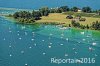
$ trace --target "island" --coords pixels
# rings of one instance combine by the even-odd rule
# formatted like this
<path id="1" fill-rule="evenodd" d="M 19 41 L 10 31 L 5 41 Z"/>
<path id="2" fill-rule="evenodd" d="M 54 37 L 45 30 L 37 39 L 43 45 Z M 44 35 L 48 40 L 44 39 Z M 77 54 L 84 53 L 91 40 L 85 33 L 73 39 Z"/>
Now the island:
<path id="1" fill-rule="evenodd" d="M 16 23 L 28 24 L 32 24 L 36 23 L 45 24 L 60 25 L 62 25 L 64 27 L 73 27 L 83 29 L 89 29 L 96 30 L 100 30 L 100 10 L 93 10 L 89 7 L 85 7 L 81 8 L 75 7 L 70 8 L 67 6 L 60 6 L 62 7 L 53 8 L 43 7 L 37 10 L 33 10 L 32 12 L 26 11 L 20 11 L 13 13 L 15 14 L 10 14 L 5 17 L 15 18 L 14 19 L 18 22 Z"/>

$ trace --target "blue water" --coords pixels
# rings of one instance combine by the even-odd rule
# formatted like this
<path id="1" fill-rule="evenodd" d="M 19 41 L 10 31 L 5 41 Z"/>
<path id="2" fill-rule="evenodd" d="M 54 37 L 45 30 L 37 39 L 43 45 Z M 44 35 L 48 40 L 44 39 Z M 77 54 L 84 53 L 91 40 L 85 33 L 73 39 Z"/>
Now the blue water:
<path id="1" fill-rule="evenodd" d="M 25 66 L 25 64 L 28 64 L 28 66 L 99 66 L 100 64 L 100 32 L 96 31 L 88 30 L 80 30 L 71 28 L 69 29 L 63 30 L 59 29 L 61 28 L 60 26 L 50 25 L 38 25 L 40 24 L 32 25 L 27 25 L 15 24 L 14 21 L 9 20 L 1 16 L 0 17 L 0 66 Z M 13 0 L 8 0 L 10 1 L 4 0 L 0 0 L 0 7 L 19 8 L 32 9 L 36 9 L 41 7 L 42 6 L 46 6 L 53 7 L 60 6 L 64 4 L 66 5 L 66 4 L 70 6 L 70 7 L 75 5 L 76 6 L 82 7 L 83 6 L 87 6 L 87 5 L 92 7 L 95 9 L 99 9 L 99 0 L 87 0 L 73 0 L 75 1 L 69 0 L 50 0 L 49 4 L 48 3 L 49 0 L 40 0 L 34 1 L 36 0 L 31 1 L 27 0 L 27 1 Z M 72 64 L 64 63 L 66 64 L 60 63 L 62 64 L 57 64 L 51 63 L 51 58 L 59 58 L 64 59 L 62 58 L 68 59 L 68 58 L 72 59 L 77 58 L 77 59 L 84 58 L 95 58 L 96 63 L 82 63 L 84 64 L 78 63 Z M 15 10 L 0 10 L 0 14 L 7 14 L 15 12 Z M 93 43 L 97 44 L 94 47 Z M 92 48 L 92 50 L 88 50 L 91 48 Z M 84 34 L 81 33 L 85 32 L 84 33 Z"/>
<path id="2" fill-rule="evenodd" d="M 44 6 L 52 7 L 56 7 L 64 5 L 68 5 L 70 7 L 76 6 L 79 7 L 89 6 L 94 9 L 100 9 L 100 0 L 23 0 L 25 1 L 21 0 L 0 0 L 0 7 L 4 7 L 15 8 L 19 8 L 23 9 L 21 8 L 28 9 L 37 9 Z"/>
<path id="3" fill-rule="evenodd" d="M 69 29 L 63 30 L 59 29 L 61 28 L 60 26 L 48 25 L 37 25 L 39 24 L 33 25 L 27 25 L 15 24 L 13 20 L 13 22 L 3 17 L 0 17 L 0 66 L 25 66 L 25 64 L 28 64 L 28 66 L 99 66 L 100 64 L 100 32 L 93 31 L 89 30 L 80 30 L 71 28 Z M 95 63 L 87 63 L 80 64 L 82 63 L 76 63 L 72 64 L 66 63 L 65 64 L 63 63 L 59 64 L 55 63 L 51 63 L 51 58 L 59 58 L 64 59 L 62 58 L 68 59 L 72 59 L 77 58 L 75 59 L 86 58 L 95 58 Z M 93 43 L 96 43 L 96 45 L 93 45 Z M 89 48 L 92 48 L 92 50 L 89 50 Z M 84 34 L 81 33 L 84 32 Z"/>

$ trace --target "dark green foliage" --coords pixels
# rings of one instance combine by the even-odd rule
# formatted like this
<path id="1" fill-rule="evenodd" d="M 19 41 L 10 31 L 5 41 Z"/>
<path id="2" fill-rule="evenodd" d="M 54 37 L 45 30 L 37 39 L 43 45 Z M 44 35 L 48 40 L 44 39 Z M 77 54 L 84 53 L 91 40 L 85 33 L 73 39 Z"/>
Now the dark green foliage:
<path id="1" fill-rule="evenodd" d="M 39 10 L 42 16 L 48 16 L 49 14 L 49 8 L 48 7 L 44 7 L 40 9 Z"/>
<path id="2" fill-rule="evenodd" d="M 47 10 L 45 13 L 44 11 L 44 16 L 48 16 L 49 14 L 49 12 Z"/>
<path id="3" fill-rule="evenodd" d="M 73 27 L 82 28 L 80 29 L 85 29 L 85 28 L 89 29 L 89 26 L 87 25 L 88 26 L 80 25 L 80 23 L 75 21 L 76 20 L 72 20 L 72 22 L 71 23 Z"/>
<path id="4" fill-rule="evenodd" d="M 80 25 L 81 30 L 82 29 L 85 29 L 87 27 L 84 25 Z"/>
<path id="5" fill-rule="evenodd" d="M 100 16 L 100 11 L 98 13 Z"/>
<path id="6" fill-rule="evenodd" d="M 63 12 L 69 11 L 71 9 L 67 6 L 61 6 L 59 9 Z"/>
<path id="7" fill-rule="evenodd" d="M 65 12 L 70 10 L 71 9 L 67 6 L 63 6 L 56 8 L 52 8 L 48 11 L 51 13 L 60 13 Z"/>
<path id="8" fill-rule="evenodd" d="M 74 16 L 79 17 L 79 20 L 82 16 L 79 14 L 77 14 Z"/>
<path id="9" fill-rule="evenodd" d="M 71 24 L 69 24 L 69 27 L 71 27 Z"/>
<path id="10" fill-rule="evenodd" d="M 50 9 L 50 13 L 56 13 L 56 9 L 52 8 Z"/>
<path id="11" fill-rule="evenodd" d="M 69 15 L 65 18 L 69 19 L 73 19 L 73 16 L 71 15 Z"/>
<path id="12" fill-rule="evenodd" d="M 74 7 L 70 9 L 72 10 L 70 11 L 78 12 L 79 7 L 78 9 L 78 7 Z"/>
<path id="13" fill-rule="evenodd" d="M 62 13 L 62 10 L 60 8 L 56 8 L 54 9 L 50 9 L 50 13 Z"/>
<path id="14" fill-rule="evenodd" d="M 80 18 L 79 21 L 86 21 L 86 18 Z"/>
<path id="15" fill-rule="evenodd" d="M 97 13 L 99 16 L 100 14 L 100 10 L 97 10 L 96 14 Z"/>
<path id="16" fill-rule="evenodd" d="M 88 24 L 87 23 L 86 27 L 88 30 L 90 28 Z"/>
<path id="17" fill-rule="evenodd" d="M 90 27 L 87 23 L 86 27 L 85 25 L 80 25 L 80 23 L 79 23 L 74 20 L 73 19 L 71 23 L 73 27 L 77 27 L 83 29 L 90 29 L 91 28 L 96 30 L 100 30 L 100 22 L 97 21 L 92 23 L 92 25 Z"/>
<path id="18" fill-rule="evenodd" d="M 34 18 L 29 18 L 31 19 L 25 18 L 21 18 L 17 19 L 19 22 L 24 23 L 34 23 L 35 22 Z"/>
<path id="19" fill-rule="evenodd" d="M 15 12 L 13 15 L 14 18 L 21 22 L 30 23 L 31 22 L 35 22 L 35 20 L 40 20 L 41 18 L 39 17 L 44 16 L 48 16 L 49 14 L 49 8 L 48 7 L 44 7 L 44 8 L 39 9 L 39 11 L 34 11 L 33 9 L 32 13 L 30 12 L 25 11 Z"/>
<path id="20" fill-rule="evenodd" d="M 19 21 L 20 22 L 31 23 L 36 21 L 34 20 L 38 20 L 42 18 L 39 17 L 41 17 L 41 13 L 38 11 L 34 11 L 34 9 L 32 13 L 30 12 L 25 11 L 15 12 L 13 15 L 13 17 Z"/>
<path id="21" fill-rule="evenodd" d="M 73 19 L 71 23 L 73 27 L 80 27 L 80 23 L 79 23 L 74 20 Z"/>
<path id="22" fill-rule="evenodd" d="M 19 11 L 21 12 L 17 12 L 13 14 L 13 17 L 16 18 L 31 18 L 32 17 L 30 12 L 24 11 Z"/>
<path id="23" fill-rule="evenodd" d="M 83 12 L 90 13 L 91 12 L 91 8 L 89 7 L 83 7 L 82 10 Z"/>
<path id="24" fill-rule="evenodd" d="M 93 22 L 91 27 L 96 30 L 100 30 L 100 22 L 96 21 L 97 22 Z"/>
<path id="25" fill-rule="evenodd" d="M 60 8 L 56 8 L 58 9 L 55 9 L 55 13 L 62 13 L 62 10 Z"/>
<path id="26" fill-rule="evenodd" d="M 41 13 L 38 11 L 34 11 L 33 9 L 32 16 L 33 17 L 41 17 Z"/>
<path id="27" fill-rule="evenodd" d="M 32 12 L 24 11 L 15 12 L 13 15 L 9 15 L 9 17 L 13 17 L 19 21 L 19 22 L 28 23 L 32 23 L 36 21 L 36 20 L 40 20 L 42 16 L 48 16 L 50 12 L 51 13 L 59 13 L 66 12 L 67 15 L 69 15 L 65 18 L 72 19 L 73 19 L 73 16 L 70 15 L 73 15 L 77 17 L 79 17 L 79 21 L 85 21 L 86 19 L 85 18 L 81 18 L 81 16 L 89 17 L 93 16 L 91 17 L 98 17 L 99 19 L 100 15 L 100 10 L 92 11 L 93 10 L 89 7 L 83 7 L 82 10 L 84 12 L 78 13 L 74 13 L 77 12 L 79 8 L 78 7 L 74 7 L 70 9 L 68 6 L 62 6 L 57 8 L 52 8 L 50 9 L 47 7 L 40 8 L 39 10 L 35 11 L 33 10 Z M 79 23 L 74 20 L 72 20 L 71 25 L 69 24 L 69 26 L 70 28 L 72 24 L 73 27 L 77 27 L 82 29 L 86 29 L 84 28 L 89 29 L 91 28 L 96 30 L 100 30 L 100 22 L 96 21 L 97 22 L 93 22 L 93 24 L 91 26 L 87 25 L 86 26 L 82 25 L 79 24 L 81 23 Z M 85 12 L 87 13 L 84 13 Z M 95 15 L 97 16 L 94 16 Z"/>
<path id="28" fill-rule="evenodd" d="M 13 15 L 14 18 L 16 19 L 20 22 L 25 23 L 30 23 L 35 22 L 35 20 L 31 13 L 26 11 L 22 11 L 18 12 L 15 12 Z"/>
<path id="29" fill-rule="evenodd" d="M 17 12 L 13 14 L 13 16 L 16 20 L 19 16 L 19 12 Z"/>
<path id="30" fill-rule="evenodd" d="M 14 15 L 10 14 L 9 13 L 8 17 L 12 17 Z"/>

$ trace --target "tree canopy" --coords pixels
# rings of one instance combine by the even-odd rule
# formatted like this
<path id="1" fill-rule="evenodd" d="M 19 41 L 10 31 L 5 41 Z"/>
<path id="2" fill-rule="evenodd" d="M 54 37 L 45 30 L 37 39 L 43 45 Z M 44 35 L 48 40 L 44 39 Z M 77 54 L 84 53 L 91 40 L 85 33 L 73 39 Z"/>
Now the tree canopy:
<path id="1" fill-rule="evenodd" d="M 83 7 L 82 10 L 84 12 L 90 13 L 92 11 L 90 7 Z"/>
<path id="2" fill-rule="evenodd" d="M 70 10 L 71 9 L 67 6 L 62 6 L 58 9 L 61 9 L 62 12 L 65 12 Z"/>
<path id="3" fill-rule="evenodd" d="M 71 8 L 71 11 L 77 12 L 79 8 L 78 7 L 75 7 Z"/>
<path id="4" fill-rule="evenodd" d="M 43 7 L 39 9 L 39 13 L 40 12 L 42 16 L 48 16 L 49 14 L 49 8 L 47 7 Z"/>

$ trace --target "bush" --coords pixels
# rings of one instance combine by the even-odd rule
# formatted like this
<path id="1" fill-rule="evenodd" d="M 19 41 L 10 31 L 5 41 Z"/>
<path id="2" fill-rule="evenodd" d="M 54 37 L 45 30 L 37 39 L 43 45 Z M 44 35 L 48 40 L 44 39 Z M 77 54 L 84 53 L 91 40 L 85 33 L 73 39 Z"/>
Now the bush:
<path id="1" fill-rule="evenodd" d="M 79 7 L 78 9 L 78 7 L 74 7 L 70 9 L 72 10 L 70 11 L 78 12 Z"/>
<path id="2" fill-rule="evenodd" d="M 80 27 L 80 23 L 79 23 L 74 20 L 73 19 L 71 23 L 73 27 L 78 27 L 79 28 Z"/>
<path id="3" fill-rule="evenodd" d="M 87 27 L 83 25 L 80 25 L 81 30 L 82 29 L 85 29 Z"/>
<path id="4" fill-rule="evenodd" d="M 91 12 L 91 8 L 89 7 L 83 7 L 82 10 L 84 12 L 90 13 Z"/>
<path id="5" fill-rule="evenodd" d="M 90 28 L 88 24 L 87 23 L 86 27 L 88 30 Z"/>
<path id="6" fill-rule="evenodd" d="M 91 27 L 96 30 L 100 30 L 100 22 L 96 21 L 97 22 L 93 22 Z"/>
<path id="7" fill-rule="evenodd" d="M 80 18 L 79 21 L 86 21 L 86 18 Z"/>
<path id="8" fill-rule="evenodd" d="M 73 16 L 69 15 L 65 18 L 69 19 L 73 19 Z"/>

